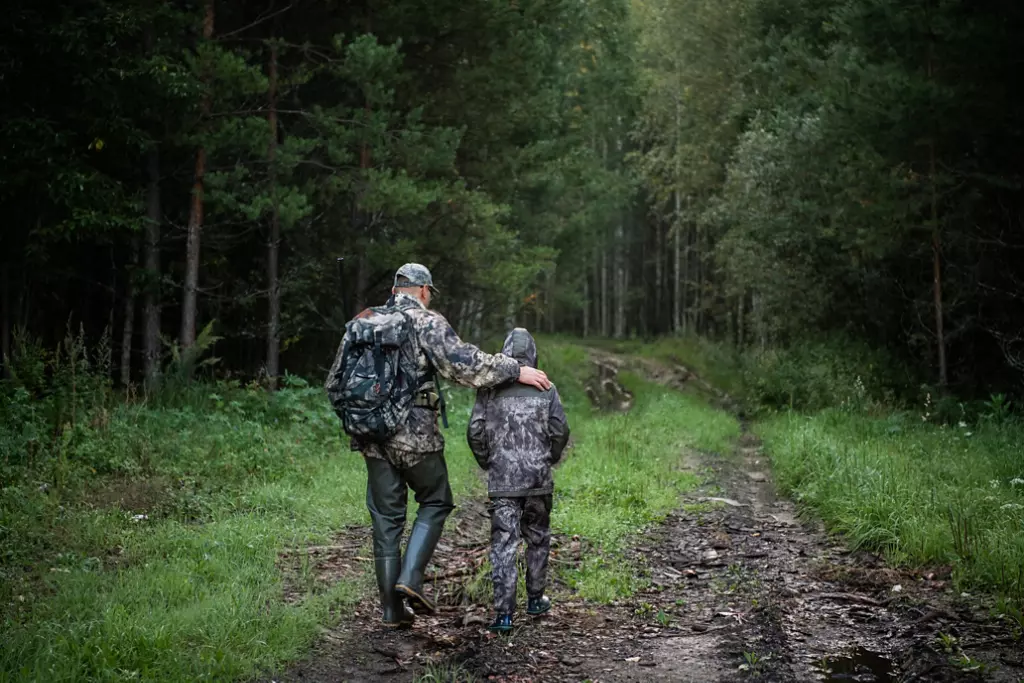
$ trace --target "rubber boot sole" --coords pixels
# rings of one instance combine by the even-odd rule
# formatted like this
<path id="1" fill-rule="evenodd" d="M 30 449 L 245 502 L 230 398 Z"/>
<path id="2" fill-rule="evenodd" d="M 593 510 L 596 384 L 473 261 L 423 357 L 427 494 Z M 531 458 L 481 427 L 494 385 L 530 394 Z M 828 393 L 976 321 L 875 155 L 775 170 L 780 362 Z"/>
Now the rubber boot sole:
<path id="1" fill-rule="evenodd" d="M 408 629 L 413 626 L 415 619 L 415 615 L 411 615 L 406 619 L 400 620 L 396 622 L 381 621 L 386 628 L 398 630 Z"/>
<path id="2" fill-rule="evenodd" d="M 395 591 L 405 596 L 411 609 L 417 614 L 428 615 L 432 615 L 436 613 L 436 605 L 420 593 L 403 584 L 395 584 Z"/>
<path id="3" fill-rule="evenodd" d="M 543 615 L 547 613 L 551 610 L 551 605 L 549 604 L 542 609 L 538 611 L 533 611 L 527 610 L 527 614 L 531 616 L 539 616 Z"/>

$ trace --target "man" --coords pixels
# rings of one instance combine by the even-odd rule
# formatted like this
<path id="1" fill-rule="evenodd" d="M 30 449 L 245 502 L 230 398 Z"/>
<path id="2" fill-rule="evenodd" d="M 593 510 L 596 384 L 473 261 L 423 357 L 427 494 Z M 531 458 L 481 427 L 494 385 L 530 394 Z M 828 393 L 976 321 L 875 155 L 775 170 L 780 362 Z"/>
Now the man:
<path id="1" fill-rule="evenodd" d="M 419 385 L 409 415 L 393 435 L 382 443 L 353 439 L 352 448 L 363 453 L 368 473 L 367 502 L 373 530 L 375 569 L 385 625 L 405 627 L 413 623 L 414 613 L 431 614 L 436 606 L 423 594 L 424 571 L 431 558 L 447 517 L 454 507 L 443 450 L 445 442 L 436 423 L 441 397 L 434 380 L 435 373 L 459 384 L 477 389 L 515 381 L 544 391 L 551 385 L 544 373 L 518 364 L 507 356 L 486 354 L 473 345 L 461 341 L 445 318 L 429 309 L 434 288 L 430 271 L 420 264 L 408 263 L 397 270 L 388 307 L 400 310 L 411 320 L 417 347 Z M 400 541 L 406 523 L 407 489 L 413 490 L 418 507 L 416 518 L 407 543 L 404 558 L 400 556 Z M 408 603 L 412 612 L 403 604 L 403 597 Z"/>
<path id="2" fill-rule="evenodd" d="M 521 386 L 511 382 L 494 389 L 479 390 L 469 424 L 467 437 L 472 452 L 483 469 L 487 470 L 492 532 L 491 560 L 496 617 L 489 629 L 494 632 L 506 632 L 512 630 L 512 615 L 515 610 L 517 581 L 516 554 L 521 533 L 527 543 L 526 560 L 527 614 L 540 615 L 550 610 L 550 600 L 544 596 L 550 541 L 550 519 L 553 489 L 552 466 L 558 462 L 568 441 L 570 431 L 562 403 L 555 387 Z M 507 336 L 501 353 L 513 359 L 524 369 L 537 367 L 537 351 L 534 339 L 525 329 L 516 328 Z"/>

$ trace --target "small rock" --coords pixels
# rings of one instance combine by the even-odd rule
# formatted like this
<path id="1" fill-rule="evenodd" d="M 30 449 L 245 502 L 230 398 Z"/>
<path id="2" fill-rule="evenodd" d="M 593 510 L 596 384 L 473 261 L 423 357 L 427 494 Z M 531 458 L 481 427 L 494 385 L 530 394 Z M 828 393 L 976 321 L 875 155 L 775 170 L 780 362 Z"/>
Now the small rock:
<path id="1" fill-rule="evenodd" d="M 472 614 L 468 614 L 463 617 L 462 624 L 465 627 L 475 624 L 482 625 L 486 625 L 487 621 L 486 618 L 480 615 Z"/>
<path id="2" fill-rule="evenodd" d="M 570 667 L 574 667 L 578 666 L 582 664 L 582 660 L 577 658 L 566 656 L 562 656 L 559 660 L 562 664 Z"/>
<path id="3" fill-rule="evenodd" d="M 703 555 L 703 560 L 713 560 L 718 558 L 719 556 L 718 552 L 713 549 L 708 549 Z"/>
<path id="4" fill-rule="evenodd" d="M 767 475 L 761 472 L 748 472 L 747 475 L 752 481 L 757 482 L 767 482 L 768 480 Z"/>

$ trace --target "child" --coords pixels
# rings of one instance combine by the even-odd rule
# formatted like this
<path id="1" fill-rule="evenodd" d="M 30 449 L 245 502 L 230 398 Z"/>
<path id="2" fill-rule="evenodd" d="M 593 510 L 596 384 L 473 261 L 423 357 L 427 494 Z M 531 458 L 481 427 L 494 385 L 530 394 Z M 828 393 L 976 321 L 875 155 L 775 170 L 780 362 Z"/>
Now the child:
<path id="1" fill-rule="evenodd" d="M 526 559 L 527 569 L 528 615 L 540 615 L 550 610 L 550 601 L 544 594 L 550 542 L 550 518 L 553 488 L 552 467 L 560 458 L 568 440 L 570 429 L 555 385 L 546 391 L 523 385 L 508 383 L 495 388 L 479 390 L 468 428 L 468 442 L 480 466 L 488 472 L 491 524 L 491 551 L 496 617 L 489 629 L 494 632 L 507 632 L 512 630 L 512 615 L 515 609 L 517 580 L 516 553 L 521 533 L 527 543 Z M 536 343 L 527 330 L 518 327 L 507 336 L 501 353 L 518 361 L 521 366 L 536 367 L 537 359 Z"/>

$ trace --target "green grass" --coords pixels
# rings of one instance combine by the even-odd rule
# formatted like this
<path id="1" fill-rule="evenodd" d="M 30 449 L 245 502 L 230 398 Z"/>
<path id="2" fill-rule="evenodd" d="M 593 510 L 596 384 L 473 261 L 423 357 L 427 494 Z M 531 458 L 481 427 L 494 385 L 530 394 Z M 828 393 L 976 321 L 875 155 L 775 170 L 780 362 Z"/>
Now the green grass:
<path id="1" fill-rule="evenodd" d="M 140 680 L 183 681 L 241 678 L 303 654 L 326 622 L 363 595 L 371 583 L 366 575 L 313 591 L 295 604 L 284 602 L 284 579 L 275 563 L 279 550 L 329 542 L 332 534 L 347 524 L 366 524 L 364 464 L 358 454 L 350 452 L 319 388 L 286 390 L 268 400 L 260 390 L 217 391 L 176 410 L 124 404 L 113 411 L 107 424 L 76 437 L 63 464 L 56 460 L 5 484 L 0 496 L 0 545 L 3 549 L 0 588 L 0 681 Z M 468 395 L 455 396 L 450 452 L 452 487 L 462 497 L 480 485 L 463 438 Z M 127 511 L 106 502 L 124 491 L 132 502 Z"/>
<path id="2" fill-rule="evenodd" d="M 959 586 L 995 591 L 1024 602 L 1024 428 L 1019 423 L 943 426 L 923 423 L 919 416 L 904 413 L 881 417 L 836 411 L 826 411 L 810 416 L 792 414 L 772 417 L 759 426 L 781 487 L 802 503 L 809 506 L 835 530 L 844 533 L 853 544 L 884 552 L 893 563 L 905 565 L 952 565 Z"/>
<path id="3" fill-rule="evenodd" d="M 42 431 L 27 435 L 7 429 L 0 472 L 0 681 L 179 681 L 244 679 L 305 654 L 323 625 L 344 618 L 346 608 L 373 590 L 368 570 L 327 587 L 312 581 L 308 571 L 288 583 L 277 564 L 280 550 L 327 543 L 346 524 L 366 525 L 364 465 L 349 449 L 320 389 L 293 380 L 291 387 L 270 397 L 257 387 L 199 385 L 160 406 L 104 400 L 49 442 Z M 638 396 L 630 415 L 604 415 L 591 410 L 581 389 L 591 370 L 584 351 L 570 344 L 541 339 L 541 363 L 559 385 L 569 412 L 575 444 L 556 473 L 555 527 L 560 533 L 581 535 L 588 547 L 585 564 L 564 575 L 583 597 L 605 601 L 631 593 L 642 581 L 621 554 L 631 537 L 678 505 L 678 494 L 697 482 L 678 467 L 683 448 L 725 450 L 736 433 L 735 421 L 696 400 L 628 376 L 625 380 Z M 473 394 L 452 390 L 447 455 L 455 499 L 484 494 L 483 482 L 463 437 Z M 3 408 L 10 414 L 34 410 L 22 392 Z M 286 600 L 286 591 L 307 590 L 300 600 Z M 478 593 L 490 595 L 483 576 L 476 578 Z"/>

